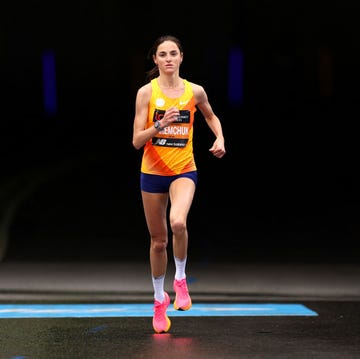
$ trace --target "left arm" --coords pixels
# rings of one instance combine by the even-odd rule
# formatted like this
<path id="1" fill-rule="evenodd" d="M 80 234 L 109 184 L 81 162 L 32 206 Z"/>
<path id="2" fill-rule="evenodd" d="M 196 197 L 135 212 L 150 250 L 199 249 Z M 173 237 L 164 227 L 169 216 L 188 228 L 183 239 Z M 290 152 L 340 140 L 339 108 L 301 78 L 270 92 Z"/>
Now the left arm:
<path id="1" fill-rule="evenodd" d="M 207 124 L 215 136 L 216 138 L 212 146 L 209 150 L 214 156 L 218 158 L 222 158 L 226 153 L 225 146 L 225 142 L 223 134 L 222 127 L 221 123 L 219 119 L 215 114 L 210 104 L 206 93 L 203 87 L 195 84 L 192 84 L 194 94 L 196 102 L 196 106 L 198 107 L 205 119 Z"/>

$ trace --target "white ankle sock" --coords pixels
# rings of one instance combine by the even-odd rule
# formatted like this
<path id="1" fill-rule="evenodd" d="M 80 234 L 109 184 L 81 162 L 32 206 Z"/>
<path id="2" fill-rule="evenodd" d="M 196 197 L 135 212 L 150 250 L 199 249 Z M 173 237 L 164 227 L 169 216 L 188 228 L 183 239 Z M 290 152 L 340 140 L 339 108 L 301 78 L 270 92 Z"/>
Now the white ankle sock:
<path id="1" fill-rule="evenodd" d="M 161 303 L 163 302 L 165 298 L 164 291 L 164 283 L 165 275 L 163 275 L 159 277 L 152 277 L 152 281 L 154 290 L 154 299 L 160 302 Z"/>
<path id="2" fill-rule="evenodd" d="M 174 255 L 175 266 L 176 270 L 175 274 L 175 278 L 176 280 L 180 280 L 186 278 L 185 268 L 186 266 L 186 262 L 187 258 L 185 256 L 185 259 L 181 260 L 178 257 L 177 259 Z"/>

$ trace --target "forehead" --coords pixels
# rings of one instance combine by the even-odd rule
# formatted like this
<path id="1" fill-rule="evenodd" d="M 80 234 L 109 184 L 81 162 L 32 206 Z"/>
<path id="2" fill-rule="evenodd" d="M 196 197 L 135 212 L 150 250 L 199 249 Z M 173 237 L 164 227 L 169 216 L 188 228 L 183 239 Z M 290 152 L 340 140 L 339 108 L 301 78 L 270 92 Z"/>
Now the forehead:
<path id="1" fill-rule="evenodd" d="M 166 40 L 158 46 L 157 51 L 158 52 L 168 52 L 176 50 L 179 51 L 177 44 L 172 41 Z"/>

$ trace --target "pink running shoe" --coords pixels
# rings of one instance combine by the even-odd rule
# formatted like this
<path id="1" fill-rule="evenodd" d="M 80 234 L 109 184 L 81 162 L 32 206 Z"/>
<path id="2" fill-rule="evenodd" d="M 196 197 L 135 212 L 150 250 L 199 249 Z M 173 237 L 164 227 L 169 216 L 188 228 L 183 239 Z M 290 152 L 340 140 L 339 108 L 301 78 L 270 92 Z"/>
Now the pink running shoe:
<path id="1" fill-rule="evenodd" d="M 182 310 L 184 311 L 190 309 L 192 305 L 191 297 L 190 297 L 185 277 L 184 279 L 180 280 L 174 280 L 173 284 L 173 288 L 176 294 L 176 297 L 174 303 L 174 308 L 177 310 Z"/>
<path id="2" fill-rule="evenodd" d="M 166 311 L 170 303 L 170 299 L 168 294 L 165 291 L 165 298 L 163 302 L 161 303 L 155 299 L 154 306 L 153 327 L 156 333 L 159 333 L 166 332 L 170 329 L 171 323 L 170 318 L 166 315 Z"/>

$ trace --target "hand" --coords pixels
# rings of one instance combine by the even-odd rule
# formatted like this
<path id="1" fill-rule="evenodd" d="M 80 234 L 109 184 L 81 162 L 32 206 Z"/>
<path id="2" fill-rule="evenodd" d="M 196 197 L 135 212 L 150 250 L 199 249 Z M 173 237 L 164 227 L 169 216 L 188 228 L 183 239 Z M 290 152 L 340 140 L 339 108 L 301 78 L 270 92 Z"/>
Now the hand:
<path id="1" fill-rule="evenodd" d="M 172 123 L 178 120 L 178 118 L 180 114 L 179 110 L 175 107 L 170 107 L 172 108 L 167 109 L 162 119 L 162 127 L 166 127 L 170 125 Z"/>
<path id="2" fill-rule="evenodd" d="M 209 150 L 214 156 L 218 158 L 222 158 L 225 154 L 226 153 L 223 139 L 217 138 L 214 142 L 212 147 Z"/>

